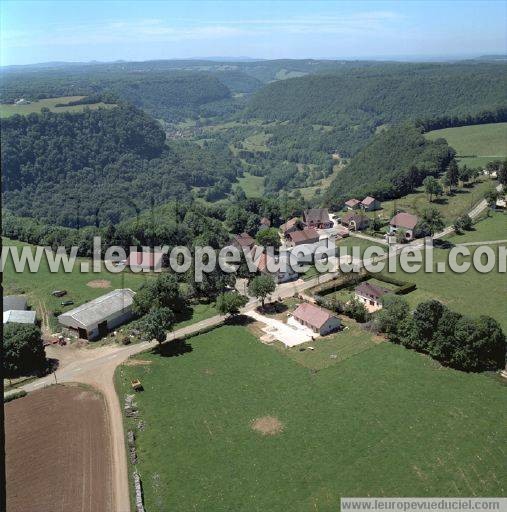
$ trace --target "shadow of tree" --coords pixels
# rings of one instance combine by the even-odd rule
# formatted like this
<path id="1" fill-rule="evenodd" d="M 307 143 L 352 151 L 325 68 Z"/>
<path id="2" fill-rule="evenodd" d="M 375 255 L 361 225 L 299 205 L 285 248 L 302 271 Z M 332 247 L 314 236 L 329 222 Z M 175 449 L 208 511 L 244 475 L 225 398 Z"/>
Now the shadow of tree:
<path id="1" fill-rule="evenodd" d="M 237 315 L 227 318 L 225 322 L 227 325 L 244 326 L 254 323 L 254 319 L 248 316 L 239 314 L 241 315 Z"/>
<path id="2" fill-rule="evenodd" d="M 170 341 L 160 344 L 152 350 L 152 353 L 156 354 L 162 357 L 177 357 L 189 353 L 193 351 L 192 345 L 188 343 L 184 340 L 173 340 L 175 341 Z"/>

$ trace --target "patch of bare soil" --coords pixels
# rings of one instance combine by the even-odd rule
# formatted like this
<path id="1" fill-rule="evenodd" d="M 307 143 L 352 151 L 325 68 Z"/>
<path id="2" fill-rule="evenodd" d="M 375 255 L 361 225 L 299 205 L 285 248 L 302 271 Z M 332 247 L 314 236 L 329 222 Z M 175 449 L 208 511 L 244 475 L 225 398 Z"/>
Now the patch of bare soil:
<path id="1" fill-rule="evenodd" d="M 93 288 L 107 288 L 111 287 L 111 282 L 108 280 L 99 279 L 97 280 L 88 281 L 87 286 Z"/>
<path id="2" fill-rule="evenodd" d="M 110 435 L 104 400 L 96 392 L 79 387 L 58 385 L 34 392 L 25 397 L 12 401 L 5 405 L 7 491 L 7 509 L 11 512 L 73 511 L 90 512 L 113 510 L 112 475 L 110 456 Z"/>
<path id="3" fill-rule="evenodd" d="M 152 363 L 153 362 L 148 360 L 134 359 L 129 359 L 122 363 L 126 366 L 140 366 L 151 365 Z"/>
<path id="4" fill-rule="evenodd" d="M 275 435 L 281 433 L 283 430 L 283 425 L 276 417 L 270 416 L 265 416 L 254 419 L 251 424 L 251 428 L 256 431 L 264 435 Z"/>

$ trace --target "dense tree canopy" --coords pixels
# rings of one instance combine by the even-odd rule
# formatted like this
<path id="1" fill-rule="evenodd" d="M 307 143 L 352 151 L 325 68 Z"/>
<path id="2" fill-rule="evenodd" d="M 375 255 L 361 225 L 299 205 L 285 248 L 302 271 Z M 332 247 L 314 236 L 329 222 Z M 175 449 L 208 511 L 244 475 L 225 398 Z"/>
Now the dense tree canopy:
<path id="1" fill-rule="evenodd" d="M 2 354 L 3 368 L 3 374 L 7 377 L 14 377 L 32 374 L 39 374 L 45 370 L 46 366 L 46 358 L 42 341 L 41 331 L 37 326 L 25 324 L 9 323 L 3 326 Z"/>

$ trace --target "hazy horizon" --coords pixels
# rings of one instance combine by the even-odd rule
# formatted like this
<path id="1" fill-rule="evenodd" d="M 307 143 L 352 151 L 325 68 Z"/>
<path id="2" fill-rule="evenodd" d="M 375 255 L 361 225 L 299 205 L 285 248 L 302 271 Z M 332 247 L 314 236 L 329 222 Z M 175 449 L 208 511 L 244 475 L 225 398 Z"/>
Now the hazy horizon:
<path id="1" fill-rule="evenodd" d="M 17 2 L 4 0 L 2 4 L 0 65 L 27 65 L 54 62 L 99 62 L 189 59 L 234 59 L 244 55 L 255 60 L 291 59 L 362 60 L 449 60 L 507 53 L 505 24 L 507 9 L 505 2 L 450 1 L 434 2 L 393 2 L 389 1 L 361 2 L 252 2 L 142 2 L 36 1 Z"/>

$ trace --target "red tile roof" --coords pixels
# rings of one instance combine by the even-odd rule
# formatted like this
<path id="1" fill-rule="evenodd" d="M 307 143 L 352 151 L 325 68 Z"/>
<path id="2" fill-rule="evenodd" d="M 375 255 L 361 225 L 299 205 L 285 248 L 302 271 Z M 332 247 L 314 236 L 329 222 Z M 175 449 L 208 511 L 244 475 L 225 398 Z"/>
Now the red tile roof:
<path id="1" fill-rule="evenodd" d="M 362 205 L 366 206 L 370 206 L 376 200 L 374 197 L 368 196 L 362 200 L 361 203 Z"/>
<path id="2" fill-rule="evenodd" d="M 394 216 L 390 221 L 390 225 L 396 227 L 401 227 L 407 229 L 413 229 L 418 222 L 418 217 L 409 213 L 401 212 Z"/>
<path id="3" fill-rule="evenodd" d="M 299 219 L 295 217 L 286 222 L 285 224 L 281 225 L 280 229 L 283 231 L 285 231 L 297 225 L 299 221 Z"/>
<path id="4" fill-rule="evenodd" d="M 359 295 L 366 297 L 376 298 L 377 299 L 381 297 L 387 293 L 389 293 L 389 290 L 375 285 L 367 282 L 363 282 L 355 288 L 355 292 Z"/>
<path id="5" fill-rule="evenodd" d="M 242 247 L 249 247 L 254 245 L 255 241 L 249 234 L 245 233 L 241 233 L 240 235 L 234 235 L 233 239 L 233 243 L 235 243 Z"/>
<path id="6" fill-rule="evenodd" d="M 317 231 L 313 228 L 305 228 L 304 230 L 300 230 L 290 233 L 289 236 L 293 243 L 297 244 L 302 243 L 312 243 L 319 240 L 319 235 Z"/>
<path id="7" fill-rule="evenodd" d="M 292 314 L 295 319 L 309 325 L 314 328 L 320 330 L 322 327 L 332 316 L 329 312 L 315 305 L 308 303 L 300 304 Z"/>
<path id="8" fill-rule="evenodd" d="M 345 205 L 350 207 L 354 207 L 360 204 L 360 201 L 354 198 L 355 199 L 349 199 L 349 200 L 345 202 Z"/>

